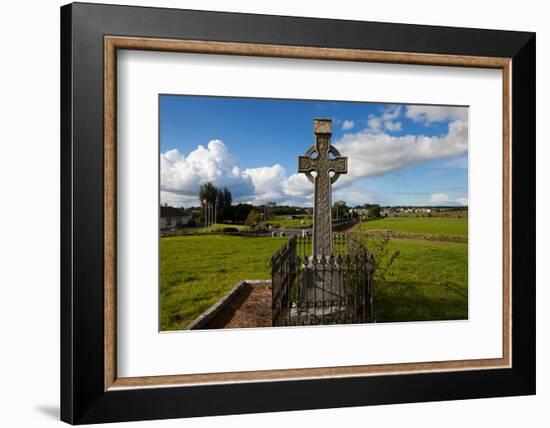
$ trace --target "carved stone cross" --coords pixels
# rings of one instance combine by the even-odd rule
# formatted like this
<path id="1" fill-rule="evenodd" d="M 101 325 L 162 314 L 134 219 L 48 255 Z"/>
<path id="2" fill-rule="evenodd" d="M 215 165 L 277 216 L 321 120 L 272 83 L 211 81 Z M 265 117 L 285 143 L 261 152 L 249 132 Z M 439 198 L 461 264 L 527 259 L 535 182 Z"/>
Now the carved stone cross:
<path id="1" fill-rule="evenodd" d="M 347 173 L 347 157 L 341 156 L 337 149 L 330 145 L 330 139 L 332 132 L 332 119 L 314 119 L 314 125 L 315 145 L 309 148 L 304 156 L 299 156 L 299 165 L 298 172 L 305 173 L 306 177 L 314 184 L 313 238 L 313 257 L 328 256 L 332 254 L 332 230 L 331 199 L 331 185 L 338 179 L 339 175 Z"/>

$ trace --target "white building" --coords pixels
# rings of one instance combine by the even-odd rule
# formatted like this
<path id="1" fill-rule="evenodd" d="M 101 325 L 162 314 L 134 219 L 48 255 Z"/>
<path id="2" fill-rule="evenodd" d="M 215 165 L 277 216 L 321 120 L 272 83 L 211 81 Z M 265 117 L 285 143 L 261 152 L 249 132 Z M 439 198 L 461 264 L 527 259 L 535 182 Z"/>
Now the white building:
<path id="1" fill-rule="evenodd" d="M 173 228 L 187 225 L 191 218 L 191 215 L 185 212 L 183 209 L 166 206 L 161 206 L 160 221 L 160 229 L 166 229 Z"/>

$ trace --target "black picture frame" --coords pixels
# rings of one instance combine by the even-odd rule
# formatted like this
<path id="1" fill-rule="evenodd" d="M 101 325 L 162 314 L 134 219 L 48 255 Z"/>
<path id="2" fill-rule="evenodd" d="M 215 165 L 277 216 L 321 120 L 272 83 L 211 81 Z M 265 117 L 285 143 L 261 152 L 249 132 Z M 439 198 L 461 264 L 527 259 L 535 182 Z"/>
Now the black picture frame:
<path id="1" fill-rule="evenodd" d="M 61 7 L 61 420 L 73 424 L 78 424 L 355 406 L 535 394 L 535 132 L 535 33 L 259 15 L 75 3 Z M 104 230 L 103 69 L 104 35 L 109 35 L 358 49 L 436 54 L 505 57 L 512 58 L 512 207 L 522 207 L 512 211 L 512 368 L 499 369 L 262 382 L 104 391 L 104 257 L 103 234 Z"/>

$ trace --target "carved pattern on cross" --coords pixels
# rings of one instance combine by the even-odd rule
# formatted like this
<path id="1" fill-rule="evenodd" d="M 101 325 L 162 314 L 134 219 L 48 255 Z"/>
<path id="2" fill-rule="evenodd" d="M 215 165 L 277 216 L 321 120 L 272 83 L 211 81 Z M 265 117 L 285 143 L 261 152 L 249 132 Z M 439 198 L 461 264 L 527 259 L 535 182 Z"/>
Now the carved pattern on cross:
<path id="1" fill-rule="evenodd" d="M 315 120 L 314 127 L 316 140 L 314 145 L 308 149 L 304 156 L 299 156 L 298 172 L 305 173 L 306 177 L 314 184 L 314 208 L 313 231 L 313 256 L 328 256 L 332 254 L 332 229 L 331 206 L 331 185 L 338 179 L 339 175 L 347 173 L 347 158 L 340 155 L 337 149 L 330 144 L 332 125 L 331 120 Z M 331 170 L 334 174 L 331 178 L 330 174 Z M 315 177 L 312 172 L 316 173 Z"/>

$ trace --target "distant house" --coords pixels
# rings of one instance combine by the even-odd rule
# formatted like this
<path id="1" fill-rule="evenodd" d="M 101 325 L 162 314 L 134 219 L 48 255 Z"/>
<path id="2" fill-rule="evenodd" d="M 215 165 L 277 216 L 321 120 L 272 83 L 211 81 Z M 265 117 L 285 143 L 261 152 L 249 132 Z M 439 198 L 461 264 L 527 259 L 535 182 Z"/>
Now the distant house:
<path id="1" fill-rule="evenodd" d="M 160 221 L 160 228 L 163 229 L 173 228 L 187 225 L 191 219 L 191 215 L 187 213 L 182 209 L 168 206 L 161 206 Z"/>

